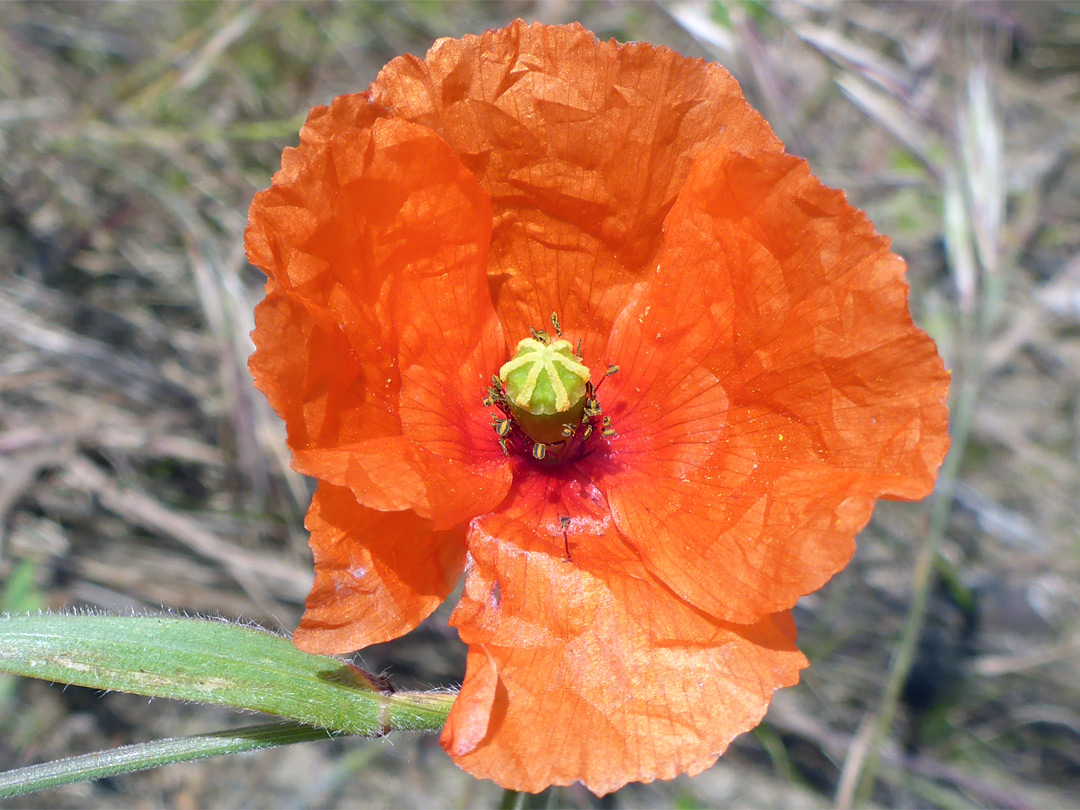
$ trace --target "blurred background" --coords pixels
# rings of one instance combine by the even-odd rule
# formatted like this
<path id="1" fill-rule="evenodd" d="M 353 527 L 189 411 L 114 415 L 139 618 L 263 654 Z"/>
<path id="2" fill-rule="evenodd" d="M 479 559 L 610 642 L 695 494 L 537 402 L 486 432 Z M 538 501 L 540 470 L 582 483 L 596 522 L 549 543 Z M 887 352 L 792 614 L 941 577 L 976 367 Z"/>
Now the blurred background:
<path id="1" fill-rule="evenodd" d="M 861 774 L 878 763 L 873 804 L 905 807 L 1080 807 L 1080 3 L 640 2 L 207 2 L 3 3 L 0 18 L 0 610 L 172 611 L 237 618 L 286 632 L 296 627 L 313 573 L 302 521 L 312 486 L 289 469 L 282 426 L 252 386 L 246 369 L 253 310 L 263 279 L 243 258 L 242 235 L 252 193 L 265 187 L 311 106 L 366 88 L 384 62 L 404 52 L 422 55 L 434 40 L 501 26 L 517 16 L 552 23 L 579 20 L 603 38 L 649 41 L 726 65 L 793 152 L 870 216 L 910 264 L 911 304 L 917 321 L 935 337 L 953 372 L 953 450 L 932 501 L 880 505 L 850 568 L 796 609 L 801 645 L 812 663 L 800 686 L 779 694 L 764 725 L 739 739 L 716 767 L 694 779 L 627 788 L 601 803 L 582 789 L 560 789 L 555 804 L 576 807 L 850 806 Z M 11 807 L 495 807 L 501 792 L 456 770 L 430 735 L 378 741 L 337 740 L 169 768 L 26 796 Z M 7 768 L 121 744 L 254 722 L 224 710 L 5 678 L 0 681 L 0 767 Z M 364 651 L 357 661 L 408 689 L 457 685 L 465 656 L 443 609 L 413 634 Z"/>

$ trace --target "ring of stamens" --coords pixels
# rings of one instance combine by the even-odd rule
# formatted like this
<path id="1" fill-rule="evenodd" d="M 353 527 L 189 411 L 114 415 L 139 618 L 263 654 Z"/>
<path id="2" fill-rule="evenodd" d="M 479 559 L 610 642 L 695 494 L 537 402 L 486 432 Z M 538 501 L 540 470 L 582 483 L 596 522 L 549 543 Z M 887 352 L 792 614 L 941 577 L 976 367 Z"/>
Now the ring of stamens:
<path id="1" fill-rule="evenodd" d="M 502 415 L 491 413 L 492 426 L 502 450 L 508 455 L 511 447 L 525 456 L 545 465 L 564 463 L 591 452 L 601 440 L 616 436 L 610 416 L 602 415 L 602 408 L 596 396 L 599 385 L 594 386 L 590 379 L 590 371 L 580 357 L 580 340 L 575 353 L 566 339 L 553 341 L 545 331 L 532 329 L 530 338 L 519 341 L 517 355 L 501 367 L 498 375 L 494 375 L 484 400 L 485 406 L 498 408 Z M 561 325 L 554 314 L 551 319 L 558 337 L 562 337 Z M 609 366 L 604 378 L 618 372 L 618 366 Z M 523 379 L 520 372 L 528 367 Z"/>

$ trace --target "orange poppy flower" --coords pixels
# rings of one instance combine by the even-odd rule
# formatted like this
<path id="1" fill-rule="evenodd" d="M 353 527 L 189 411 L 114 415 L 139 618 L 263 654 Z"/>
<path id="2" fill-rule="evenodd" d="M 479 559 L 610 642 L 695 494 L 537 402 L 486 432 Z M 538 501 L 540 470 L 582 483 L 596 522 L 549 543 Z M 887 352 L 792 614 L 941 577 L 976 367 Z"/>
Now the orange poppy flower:
<path id="1" fill-rule="evenodd" d="M 246 239 L 248 255 L 270 277 L 256 317 L 253 377 L 286 422 L 295 469 L 320 480 L 308 518 L 317 576 L 295 642 L 306 651 L 344 653 L 409 632 L 447 598 L 464 573 L 464 592 L 451 621 L 470 648 L 464 682 L 443 733 L 442 744 L 462 769 L 526 792 L 580 780 L 595 792 L 706 769 L 737 735 L 758 724 L 775 689 L 796 683 L 804 665 L 788 609 L 844 567 L 877 497 L 925 497 L 947 448 L 946 373 L 931 340 L 911 323 L 903 262 L 840 192 L 823 186 L 779 141 L 722 68 L 646 44 L 603 43 L 581 27 L 514 24 L 504 29 L 437 43 L 424 60 L 406 56 L 387 65 L 367 92 L 315 109 L 269 188 L 254 199 Z"/>

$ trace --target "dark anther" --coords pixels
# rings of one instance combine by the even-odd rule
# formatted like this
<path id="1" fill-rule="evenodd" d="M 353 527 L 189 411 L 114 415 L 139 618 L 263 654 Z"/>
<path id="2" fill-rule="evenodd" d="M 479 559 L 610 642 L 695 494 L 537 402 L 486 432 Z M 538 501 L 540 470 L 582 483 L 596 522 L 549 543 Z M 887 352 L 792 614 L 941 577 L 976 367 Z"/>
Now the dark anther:
<path id="1" fill-rule="evenodd" d="M 546 453 L 546 445 L 538 442 L 533 446 L 532 453 L 533 457 L 538 461 L 544 460 Z"/>
<path id="2" fill-rule="evenodd" d="M 530 334 L 533 339 L 545 345 L 550 344 L 550 336 L 545 330 L 537 330 L 534 328 L 530 327 Z"/>
<path id="3" fill-rule="evenodd" d="M 552 313 L 551 317 L 551 321 L 554 328 L 558 337 L 562 337 L 562 332 L 560 323 L 558 317 L 557 313 Z"/>
<path id="4" fill-rule="evenodd" d="M 615 374 L 619 372 L 619 365 L 608 365 L 608 369 L 605 376 L 610 376 Z"/>

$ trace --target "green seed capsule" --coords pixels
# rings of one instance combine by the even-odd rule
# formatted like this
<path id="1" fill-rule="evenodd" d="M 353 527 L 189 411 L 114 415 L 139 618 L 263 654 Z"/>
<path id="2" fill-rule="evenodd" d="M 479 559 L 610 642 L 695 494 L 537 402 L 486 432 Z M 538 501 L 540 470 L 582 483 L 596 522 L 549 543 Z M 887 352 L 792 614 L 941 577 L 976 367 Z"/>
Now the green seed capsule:
<path id="1" fill-rule="evenodd" d="M 519 342 L 516 356 L 501 367 L 499 377 L 505 387 L 505 395 L 515 419 L 523 431 L 535 441 L 541 443 L 556 443 L 563 439 L 563 425 L 580 423 L 587 398 L 586 388 L 590 379 L 590 371 L 572 351 L 570 342 L 563 340 L 552 342 L 541 339 L 527 338 Z M 541 338 L 547 338 L 546 333 L 538 333 Z"/>

